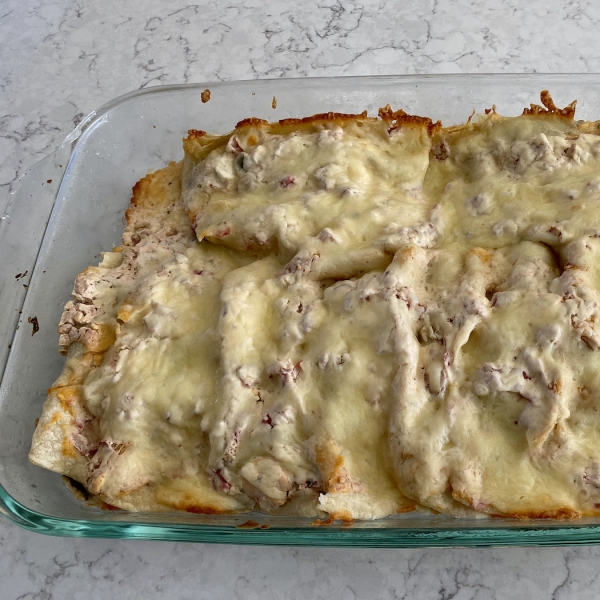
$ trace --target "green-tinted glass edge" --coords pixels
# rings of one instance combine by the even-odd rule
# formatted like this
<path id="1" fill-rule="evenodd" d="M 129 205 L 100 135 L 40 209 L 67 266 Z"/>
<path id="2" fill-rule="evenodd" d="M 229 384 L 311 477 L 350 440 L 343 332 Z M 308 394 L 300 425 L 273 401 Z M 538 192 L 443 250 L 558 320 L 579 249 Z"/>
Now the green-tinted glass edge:
<path id="1" fill-rule="evenodd" d="M 570 526 L 549 528 L 543 525 L 524 528 L 472 528 L 445 530 L 414 528 L 362 528 L 358 530 L 328 527 L 298 528 L 241 529 L 230 526 L 136 524 L 113 522 L 91 522 L 83 520 L 68 520 L 46 516 L 26 508 L 13 499 L 0 486 L 0 512 L 13 523 L 27 530 L 43 534 L 68 537 L 136 539 L 255 545 L 416 548 L 421 547 L 474 547 L 588 545 L 600 543 L 600 526 Z"/>

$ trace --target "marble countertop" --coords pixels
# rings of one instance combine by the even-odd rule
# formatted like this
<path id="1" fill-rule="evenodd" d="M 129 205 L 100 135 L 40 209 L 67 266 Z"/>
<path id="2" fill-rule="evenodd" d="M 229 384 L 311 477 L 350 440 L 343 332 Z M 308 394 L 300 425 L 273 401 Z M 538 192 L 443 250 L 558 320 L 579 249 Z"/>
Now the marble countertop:
<path id="1" fill-rule="evenodd" d="M 24 170 L 54 150 L 84 115 L 113 97 L 146 86 L 173 83 L 277 77 L 380 74 L 472 72 L 600 72 L 599 5 L 590 1 L 557 3 L 551 11 L 543 0 L 493 2 L 489 0 L 407 0 L 401 3 L 384 0 L 349 1 L 319 0 L 291 3 L 275 0 L 232 0 L 192 4 L 178 0 L 75 0 L 2 0 L 0 12 L 0 215 Z M 340 598 L 433 598 L 441 600 L 576 598 L 583 600 L 600 596 L 600 582 L 596 560 L 600 559 L 600 548 L 399 550 L 260 548 L 171 543 L 49 538 L 24 531 L 0 518 L 0 596 L 5 600 L 49 600 L 57 598 L 159 598 Z"/>

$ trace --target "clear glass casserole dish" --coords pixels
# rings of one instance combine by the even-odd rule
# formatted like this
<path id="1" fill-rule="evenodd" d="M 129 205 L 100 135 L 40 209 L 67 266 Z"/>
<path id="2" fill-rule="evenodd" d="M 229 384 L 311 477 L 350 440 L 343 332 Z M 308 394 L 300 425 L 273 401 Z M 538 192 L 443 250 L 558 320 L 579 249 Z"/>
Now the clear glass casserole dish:
<path id="1" fill-rule="evenodd" d="M 557 105 L 564 106 L 574 99 L 579 100 L 578 118 L 599 119 L 600 83 L 596 75 L 474 75 L 293 79 L 170 86 L 146 89 L 117 98 L 88 116 L 53 154 L 33 167 L 24 177 L 0 222 L 0 253 L 4 265 L 0 275 L 0 362 L 2 373 L 0 392 L 0 511 L 14 523 L 31 530 L 54 535 L 178 540 L 250 544 L 395 547 L 590 544 L 600 542 L 600 519 L 591 518 L 575 521 L 484 519 L 458 520 L 448 516 L 411 513 L 370 522 L 316 526 L 308 519 L 256 514 L 231 516 L 179 513 L 141 514 L 101 510 L 78 501 L 63 484 L 59 476 L 29 464 L 27 456 L 34 427 L 48 388 L 62 369 L 63 360 L 58 353 L 56 328 L 64 305 L 69 298 L 76 273 L 97 262 L 100 252 L 120 243 L 123 217 L 134 184 L 150 170 L 182 157 L 181 141 L 190 127 L 220 134 L 232 129 L 239 120 L 251 116 L 272 120 L 330 111 L 350 113 L 368 110 L 371 115 L 385 105 L 442 120 L 447 125 L 464 122 L 475 108 L 479 113 L 495 104 L 501 114 L 516 115 L 532 102 L 539 102 L 539 91 L 549 88 Z M 36 317 L 40 328 L 34 337 L 27 317 Z M 209 87 L 213 99 L 203 104 L 200 92 Z"/>

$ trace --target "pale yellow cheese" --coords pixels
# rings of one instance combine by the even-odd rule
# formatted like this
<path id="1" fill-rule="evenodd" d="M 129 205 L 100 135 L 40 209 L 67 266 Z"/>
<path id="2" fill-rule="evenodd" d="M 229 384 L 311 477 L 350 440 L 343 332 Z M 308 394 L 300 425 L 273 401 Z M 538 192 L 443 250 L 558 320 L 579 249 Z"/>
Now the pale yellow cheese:
<path id="1" fill-rule="evenodd" d="M 410 506 L 395 484 L 389 454 L 384 443 L 389 415 L 389 390 L 395 369 L 394 356 L 384 342 L 389 335 L 389 318 L 382 287 L 382 274 L 373 272 L 355 281 L 346 281 L 327 286 L 308 279 L 290 283 L 275 258 L 267 258 L 232 272 L 224 281 L 220 324 L 222 381 L 214 414 L 203 422 L 203 428 L 211 433 L 210 470 L 219 474 L 218 484 L 228 491 L 244 491 L 265 510 L 274 510 L 300 491 L 313 490 L 318 507 L 329 514 L 359 518 L 378 518 Z"/>
<path id="2" fill-rule="evenodd" d="M 157 271 L 144 279 L 144 283 L 132 297 L 129 319 L 120 328 L 116 343 L 107 354 L 102 367 L 91 372 L 84 383 L 85 402 L 90 412 L 100 419 L 102 438 L 110 445 L 119 447 L 118 456 L 109 448 L 87 482 L 89 490 L 112 496 L 171 478 L 203 475 L 202 461 L 206 443 L 200 428 L 201 419 L 215 396 L 214 373 L 219 363 L 217 323 L 219 312 L 220 280 L 224 273 L 241 264 L 240 260 L 227 250 L 195 243 L 183 254 L 177 254 Z"/>
<path id="3" fill-rule="evenodd" d="M 433 244 L 438 234 L 439 221 L 430 224 L 431 207 L 422 193 L 422 185 L 428 164 L 431 141 L 425 126 L 410 126 L 389 130 L 390 123 L 357 119 L 346 123 L 343 128 L 334 122 L 322 122 L 284 136 L 270 133 L 259 127 L 245 127 L 233 134 L 228 141 L 199 162 L 189 155 L 185 159 L 183 183 L 183 201 L 194 222 L 198 237 L 253 253 L 274 253 L 293 270 L 317 269 L 328 276 L 344 278 L 384 266 L 386 253 L 392 253 L 408 239 L 427 238 L 427 244 Z"/>
<path id="4" fill-rule="evenodd" d="M 600 505 L 595 475 L 599 451 L 596 432 L 598 349 L 596 327 L 599 285 L 594 268 L 599 226 L 597 179 L 600 168 L 597 136 L 579 134 L 574 123 L 564 119 L 524 117 L 506 120 L 491 114 L 470 127 L 439 136 L 445 150 L 426 176 L 425 192 L 439 193 L 444 232 L 434 252 L 413 249 L 396 257 L 392 266 L 403 286 L 416 296 L 411 305 L 398 302 L 398 353 L 407 362 L 398 370 L 396 406 L 391 423 L 392 447 L 401 489 L 408 495 L 437 510 L 460 514 L 462 504 L 481 512 L 520 516 L 572 516 L 596 513 Z M 437 251 L 465 256 L 463 282 L 439 288 L 427 285 L 431 261 Z M 446 331 L 434 332 L 434 342 L 424 345 L 419 333 L 423 315 L 441 310 Z M 428 348 L 439 341 L 443 345 L 432 353 Z M 415 300 L 428 308 L 414 310 Z"/>

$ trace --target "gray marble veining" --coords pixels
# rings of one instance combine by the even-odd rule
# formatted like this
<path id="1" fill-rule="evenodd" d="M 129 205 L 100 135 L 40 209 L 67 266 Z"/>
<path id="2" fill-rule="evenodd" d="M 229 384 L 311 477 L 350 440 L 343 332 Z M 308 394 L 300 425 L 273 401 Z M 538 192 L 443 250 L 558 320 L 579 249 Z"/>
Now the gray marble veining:
<path id="1" fill-rule="evenodd" d="M 456 72 L 592 72 L 600 70 L 600 4 L 590 1 L 548 3 L 542 0 L 493 2 L 489 0 L 407 0 L 403 3 L 381 0 L 350 1 L 310 0 L 294 3 L 272 0 L 233 0 L 193 3 L 176 0 L 105 1 L 79 0 L 1 0 L 0 11 L 0 217 L 20 177 L 28 167 L 55 149 L 85 114 L 119 94 L 157 84 L 275 77 Z M 97 599 L 114 598 L 252 598 L 329 599 L 378 598 L 458 600 L 564 598 L 590 599 L 600 597 L 599 548 L 439 550 L 382 550 L 232 547 L 189 544 L 47 538 L 23 531 L 0 519 L 0 597 L 6 600 Z"/>

